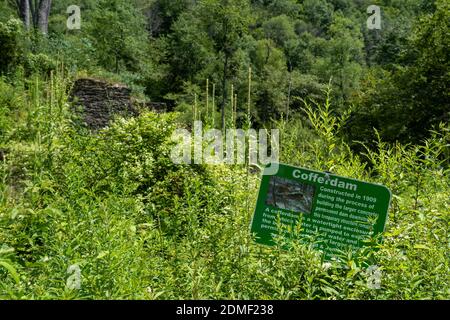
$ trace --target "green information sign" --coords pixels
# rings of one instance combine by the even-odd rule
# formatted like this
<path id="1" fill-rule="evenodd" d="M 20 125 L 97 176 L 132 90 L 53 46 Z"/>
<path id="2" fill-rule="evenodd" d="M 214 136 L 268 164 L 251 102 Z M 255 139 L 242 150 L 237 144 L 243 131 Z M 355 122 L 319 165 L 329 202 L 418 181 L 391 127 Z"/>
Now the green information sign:
<path id="1" fill-rule="evenodd" d="M 325 257 L 329 258 L 338 252 L 365 247 L 365 241 L 381 234 L 384 230 L 391 198 L 391 191 L 384 186 L 342 177 L 331 174 L 280 164 L 276 175 L 271 175 L 271 170 L 266 168 L 263 176 L 255 212 L 251 227 L 252 233 L 256 234 L 256 242 L 267 245 L 275 245 L 274 237 L 280 235 L 288 238 L 296 234 L 302 239 L 315 239 L 315 246 L 326 253 Z"/>

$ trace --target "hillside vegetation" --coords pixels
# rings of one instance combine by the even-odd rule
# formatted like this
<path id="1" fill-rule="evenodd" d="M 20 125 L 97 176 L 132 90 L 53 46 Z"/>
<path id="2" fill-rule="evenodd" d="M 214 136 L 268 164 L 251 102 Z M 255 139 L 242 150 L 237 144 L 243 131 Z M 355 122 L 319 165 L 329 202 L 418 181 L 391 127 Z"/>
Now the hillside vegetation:
<path id="1" fill-rule="evenodd" d="M 81 30 L 66 30 L 66 9 L 72 2 L 63 0 L 53 4 L 46 34 L 23 25 L 12 0 L 0 2 L 0 299 L 449 299 L 450 148 L 449 103 L 449 3 L 444 0 L 377 1 L 383 11 L 383 29 L 369 31 L 366 26 L 368 1 L 358 0 L 251 1 L 191 0 L 79 1 L 83 18 Z M 281 162 L 386 185 L 393 193 L 383 244 L 359 254 L 342 254 L 337 261 L 328 262 L 310 245 L 293 240 L 288 251 L 282 242 L 273 248 L 256 244 L 249 229 L 261 177 L 259 167 L 244 165 L 177 165 L 170 159 L 175 129 L 192 127 L 193 119 L 203 119 L 206 128 L 226 126 L 280 129 Z M 94 131 L 85 126 L 69 97 L 74 80 L 84 76 L 127 84 L 132 89 L 134 100 L 165 102 L 171 112 L 157 113 L 142 109 L 138 117 L 116 117 L 107 128 Z M 371 289 L 368 285 L 371 276 L 364 261 L 368 259 L 381 270 L 381 289 Z M 67 284 L 79 272 L 81 281 L 78 289 Z"/>

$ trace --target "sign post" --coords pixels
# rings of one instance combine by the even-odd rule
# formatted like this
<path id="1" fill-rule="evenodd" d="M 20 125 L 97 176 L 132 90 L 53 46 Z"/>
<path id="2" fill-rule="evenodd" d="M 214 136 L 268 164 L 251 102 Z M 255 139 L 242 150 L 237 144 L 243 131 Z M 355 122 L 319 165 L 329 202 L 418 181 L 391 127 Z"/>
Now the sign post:
<path id="1" fill-rule="evenodd" d="M 391 198 L 391 191 L 383 185 L 364 182 L 327 173 L 289 166 L 280 164 L 276 176 L 264 171 L 257 203 L 250 230 L 256 235 L 256 241 L 261 244 L 274 245 L 276 236 L 281 235 L 287 238 L 292 238 L 294 228 L 299 227 L 298 237 L 305 240 L 309 237 L 315 238 L 317 248 L 325 253 L 325 258 L 328 259 L 337 253 L 350 249 L 354 250 L 364 247 L 366 241 L 381 234 L 384 230 Z"/>

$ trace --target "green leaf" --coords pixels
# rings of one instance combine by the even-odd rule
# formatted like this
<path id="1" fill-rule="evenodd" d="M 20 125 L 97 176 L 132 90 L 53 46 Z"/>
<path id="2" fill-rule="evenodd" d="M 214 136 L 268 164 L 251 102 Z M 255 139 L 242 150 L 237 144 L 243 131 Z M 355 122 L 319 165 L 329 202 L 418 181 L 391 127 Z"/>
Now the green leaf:
<path id="1" fill-rule="evenodd" d="M 429 250 L 431 249 L 427 246 L 420 244 L 416 244 L 415 246 L 414 244 L 414 249 L 420 249 Z"/>
<path id="2" fill-rule="evenodd" d="M 109 251 L 104 251 L 100 252 L 96 258 L 97 259 L 101 259 L 108 255 L 109 253 Z"/>
<path id="3" fill-rule="evenodd" d="M 20 280 L 19 275 L 16 270 L 12 265 L 5 261 L 0 261 L 0 266 L 2 266 L 6 269 L 7 269 L 12 278 L 14 279 L 17 284 L 19 284 Z"/>

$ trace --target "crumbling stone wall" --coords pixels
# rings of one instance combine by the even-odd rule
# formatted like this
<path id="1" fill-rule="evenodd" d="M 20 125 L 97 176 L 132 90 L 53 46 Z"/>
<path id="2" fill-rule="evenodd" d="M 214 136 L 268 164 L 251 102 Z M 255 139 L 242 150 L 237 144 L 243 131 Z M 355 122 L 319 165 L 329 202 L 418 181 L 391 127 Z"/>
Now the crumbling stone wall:
<path id="1" fill-rule="evenodd" d="M 104 81 L 88 78 L 82 78 L 75 81 L 71 94 L 72 101 L 78 106 L 82 106 L 84 123 L 85 122 L 89 128 L 96 130 L 106 127 L 116 114 L 124 116 L 136 116 L 138 113 L 131 101 L 131 90 L 126 86 L 118 84 L 110 84 Z"/>
<path id="2" fill-rule="evenodd" d="M 78 106 L 82 107 L 82 117 L 84 121 L 90 129 L 97 130 L 106 127 L 115 115 L 128 116 L 137 116 L 140 110 L 151 110 L 160 113 L 167 112 L 167 105 L 163 102 L 134 101 L 131 96 L 131 89 L 124 85 L 118 84 L 111 84 L 105 81 L 88 78 L 81 78 L 75 81 L 71 94 L 71 100 Z"/>

